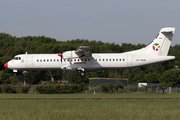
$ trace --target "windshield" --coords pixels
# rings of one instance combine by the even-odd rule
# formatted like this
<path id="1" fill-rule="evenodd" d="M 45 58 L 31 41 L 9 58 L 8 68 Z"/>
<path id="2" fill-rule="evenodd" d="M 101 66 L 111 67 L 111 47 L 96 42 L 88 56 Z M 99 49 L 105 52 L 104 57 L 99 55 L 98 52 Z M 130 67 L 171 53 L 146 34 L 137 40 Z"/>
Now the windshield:
<path id="1" fill-rule="evenodd" d="M 21 60 L 21 57 L 15 57 L 11 60 Z"/>

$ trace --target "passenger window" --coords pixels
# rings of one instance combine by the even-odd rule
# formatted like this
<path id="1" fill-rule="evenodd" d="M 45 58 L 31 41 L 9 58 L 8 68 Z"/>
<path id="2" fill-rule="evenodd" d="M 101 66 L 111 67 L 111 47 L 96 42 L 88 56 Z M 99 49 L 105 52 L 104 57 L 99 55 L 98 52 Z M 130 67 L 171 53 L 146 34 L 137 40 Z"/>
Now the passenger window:
<path id="1" fill-rule="evenodd" d="M 104 59 L 103 60 L 104 62 Z"/>
<path id="2" fill-rule="evenodd" d="M 45 58 L 44 61 L 45 63 Z"/>
<path id="3" fill-rule="evenodd" d="M 59 62 L 59 59 L 57 59 L 57 62 Z"/>
<path id="4" fill-rule="evenodd" d="M 80 60 L 83 61 L 83 59 Z"/>
<path id="5" fill-rule="evenodd" d="M 37 61 L 38 62 L 39 62 L 38 58 Z"/>
<path id="6" fill-rule="evenodd" d="M 121 61 L 121 59 L 118 60 Z"/>
<path id="7" fill-rule="evenodd" d="M 56 61 L 54 58 L 54 63 Z"/>
<path id="8" fill-rule="evenodd" d="M 47 62 L 49 62 L 49 59 L 47 59 Z"/>
<path id="9" fill-rule="evenodd" d="M 85 61 L 87 61 L 86 58 Z"/>
<path id="10" fill-rule="evenodd" d="M 39 61 L 42 62 L 42 60 Z"/>
<path id="11" fill-rule="evenodd" d="M 115 59 L 112 60 L 115 61 Z"/>
<path id="12" fill-rule="evenodd" d="M 52 62 L 52 59 L 50 59 L 50 62 Z"/>
<path id="13" fill-rule="evenodd" d="M 122 60 L 125 61 L 125 59 Z"/>
<path id="14" fill-rule="evenodd" d="M 19 60 L 21 60 L 21 57 L 19 57 Z"/>
<path id="15" fill-rule="evenodd" d="M 66 62 L 66 59 L 64 59 L 64 62 Z"/>
<path id="16" fill-rule="evenodd" d="M 15 60 L 18 60 L 18 57 L 15 57 Z"/>
<path id="17" fill-rule="evenodd" d="M 73 60 L 76 61 L 76 59 Z"/>
<path id="18" fill-rule="evenodd" d="M 108 60 L 111 61 L 111 59 Z"/>
<path id="19" fill-rule="evenodd" d="M 101 61 L 101 59 L 98 60 Z"/>
<path id="20" fill-rule="evenodd" d="M 105 60 L 108 61 L 108 59 Z"/>
<path id="21" fill-rule="evenodd" d="M 87 60 L 90 61 L 90 59 Z"/>
<path id="22" fill-rule="evenodd" d="M 118 59 L 115 60 L 118 61 Z"/>

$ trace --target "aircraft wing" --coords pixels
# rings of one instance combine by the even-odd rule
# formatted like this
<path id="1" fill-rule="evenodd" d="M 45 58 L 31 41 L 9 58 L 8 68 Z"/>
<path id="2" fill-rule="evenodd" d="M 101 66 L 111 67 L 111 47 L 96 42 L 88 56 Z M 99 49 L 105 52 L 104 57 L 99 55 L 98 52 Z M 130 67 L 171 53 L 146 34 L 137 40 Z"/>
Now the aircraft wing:
<path id="1" fill-rule="evenodd" d="M 90 57 L 92 54 L 89 47 L 85 46 L 81 46 L 79 47 L 75 50 L 75 54 L 77 54 L 77 56 L 82 57 L 87 56 L 85 57 Z"/>

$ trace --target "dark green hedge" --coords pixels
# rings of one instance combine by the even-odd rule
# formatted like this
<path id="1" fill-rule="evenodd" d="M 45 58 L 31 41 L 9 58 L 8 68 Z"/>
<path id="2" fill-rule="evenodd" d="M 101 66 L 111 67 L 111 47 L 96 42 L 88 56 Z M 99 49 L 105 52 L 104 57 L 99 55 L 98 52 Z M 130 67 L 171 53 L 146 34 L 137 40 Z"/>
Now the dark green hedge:
<path id="1" fill-rule="evenodd" d="M 17 93 L 16 89 L 15 89 L 10 85 L 3 85 L 2 88 L 3 88 L 3 92 L 6 93 Z"/>
<path id="2" fill-rule="evenodd" d="M 27 94 L 29 92 L 29 88 L 31 87 L 21 87 L 20 92 L 23 93 Z"/>
<path id="3" fill-rule="evenodd" d="M 112 92 L 114 89 L 117 93 L 118 89 L 123 89 L 124 88 L 123 84 L 119 83 L 115 84 L 108 83 L 104 83 L 100 85 L 101 88 L 103 92 L 108 93 L 112 93 Z"/>
<path id="4" fill-rule="evenodd" d="M 39 86 L 36 87 L 37 92 L 39 92 L 41 94 L 63 94 L 74 93 L 78 93 L 83 91 L 84 89 L 84 85 L 86 84 L 81 83 L 83 84 L 75 85 L 77 84 L 67 85 L 53 85 Z"/>

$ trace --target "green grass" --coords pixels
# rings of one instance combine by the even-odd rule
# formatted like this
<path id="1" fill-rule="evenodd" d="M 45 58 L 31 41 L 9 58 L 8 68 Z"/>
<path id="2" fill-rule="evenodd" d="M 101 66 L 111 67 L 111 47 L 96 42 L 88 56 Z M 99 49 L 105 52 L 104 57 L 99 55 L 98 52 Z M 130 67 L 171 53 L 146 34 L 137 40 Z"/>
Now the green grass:
<path id="1" fill-rule="evenodd" d="M 180 93 L 171 93 L 163 94 L 147 93 L 131 93 L 127 94 L 117 93 L 96 93 L 95 95 L 93 94 L 85 94 L 81 93 L 71 94 L 9 94 L 1 93 L 0 96 L 1 100 L 3 98 L 180 98 Z"/>
<path id="2" fill-rule="evenodd" d="M 171 120 L 171 119 L 175 120 L 180 118 L 180 99 L 157 99 L 160 98 L 180 98 L 180 94 L 151 94 L 139 93 L 137 94 L 95 94 L 97 95 L 91 94 L 86 95 L 84 94 L 67 94 L 69 95 L 63 94 L 48 95 L 38 94 L 0 94 L 0 98 L 59 98 L 121 98 L 119 97 L 128 98 L 158 98 L 156 99 L 125 99 L 121 100 L 111 99 L 106 99 L 96 100 L 92 99 L 74 100 L 69 99 L 67 100 L 0 100 L 0 119 L 3 120 L 58 120 L 62 119 L 67 120 L 109 120 L 109 119 L 114 120 L 122 119 L 123 120 L 127 119 L 130 120 L 165 120 L 163 119 Z"/>

